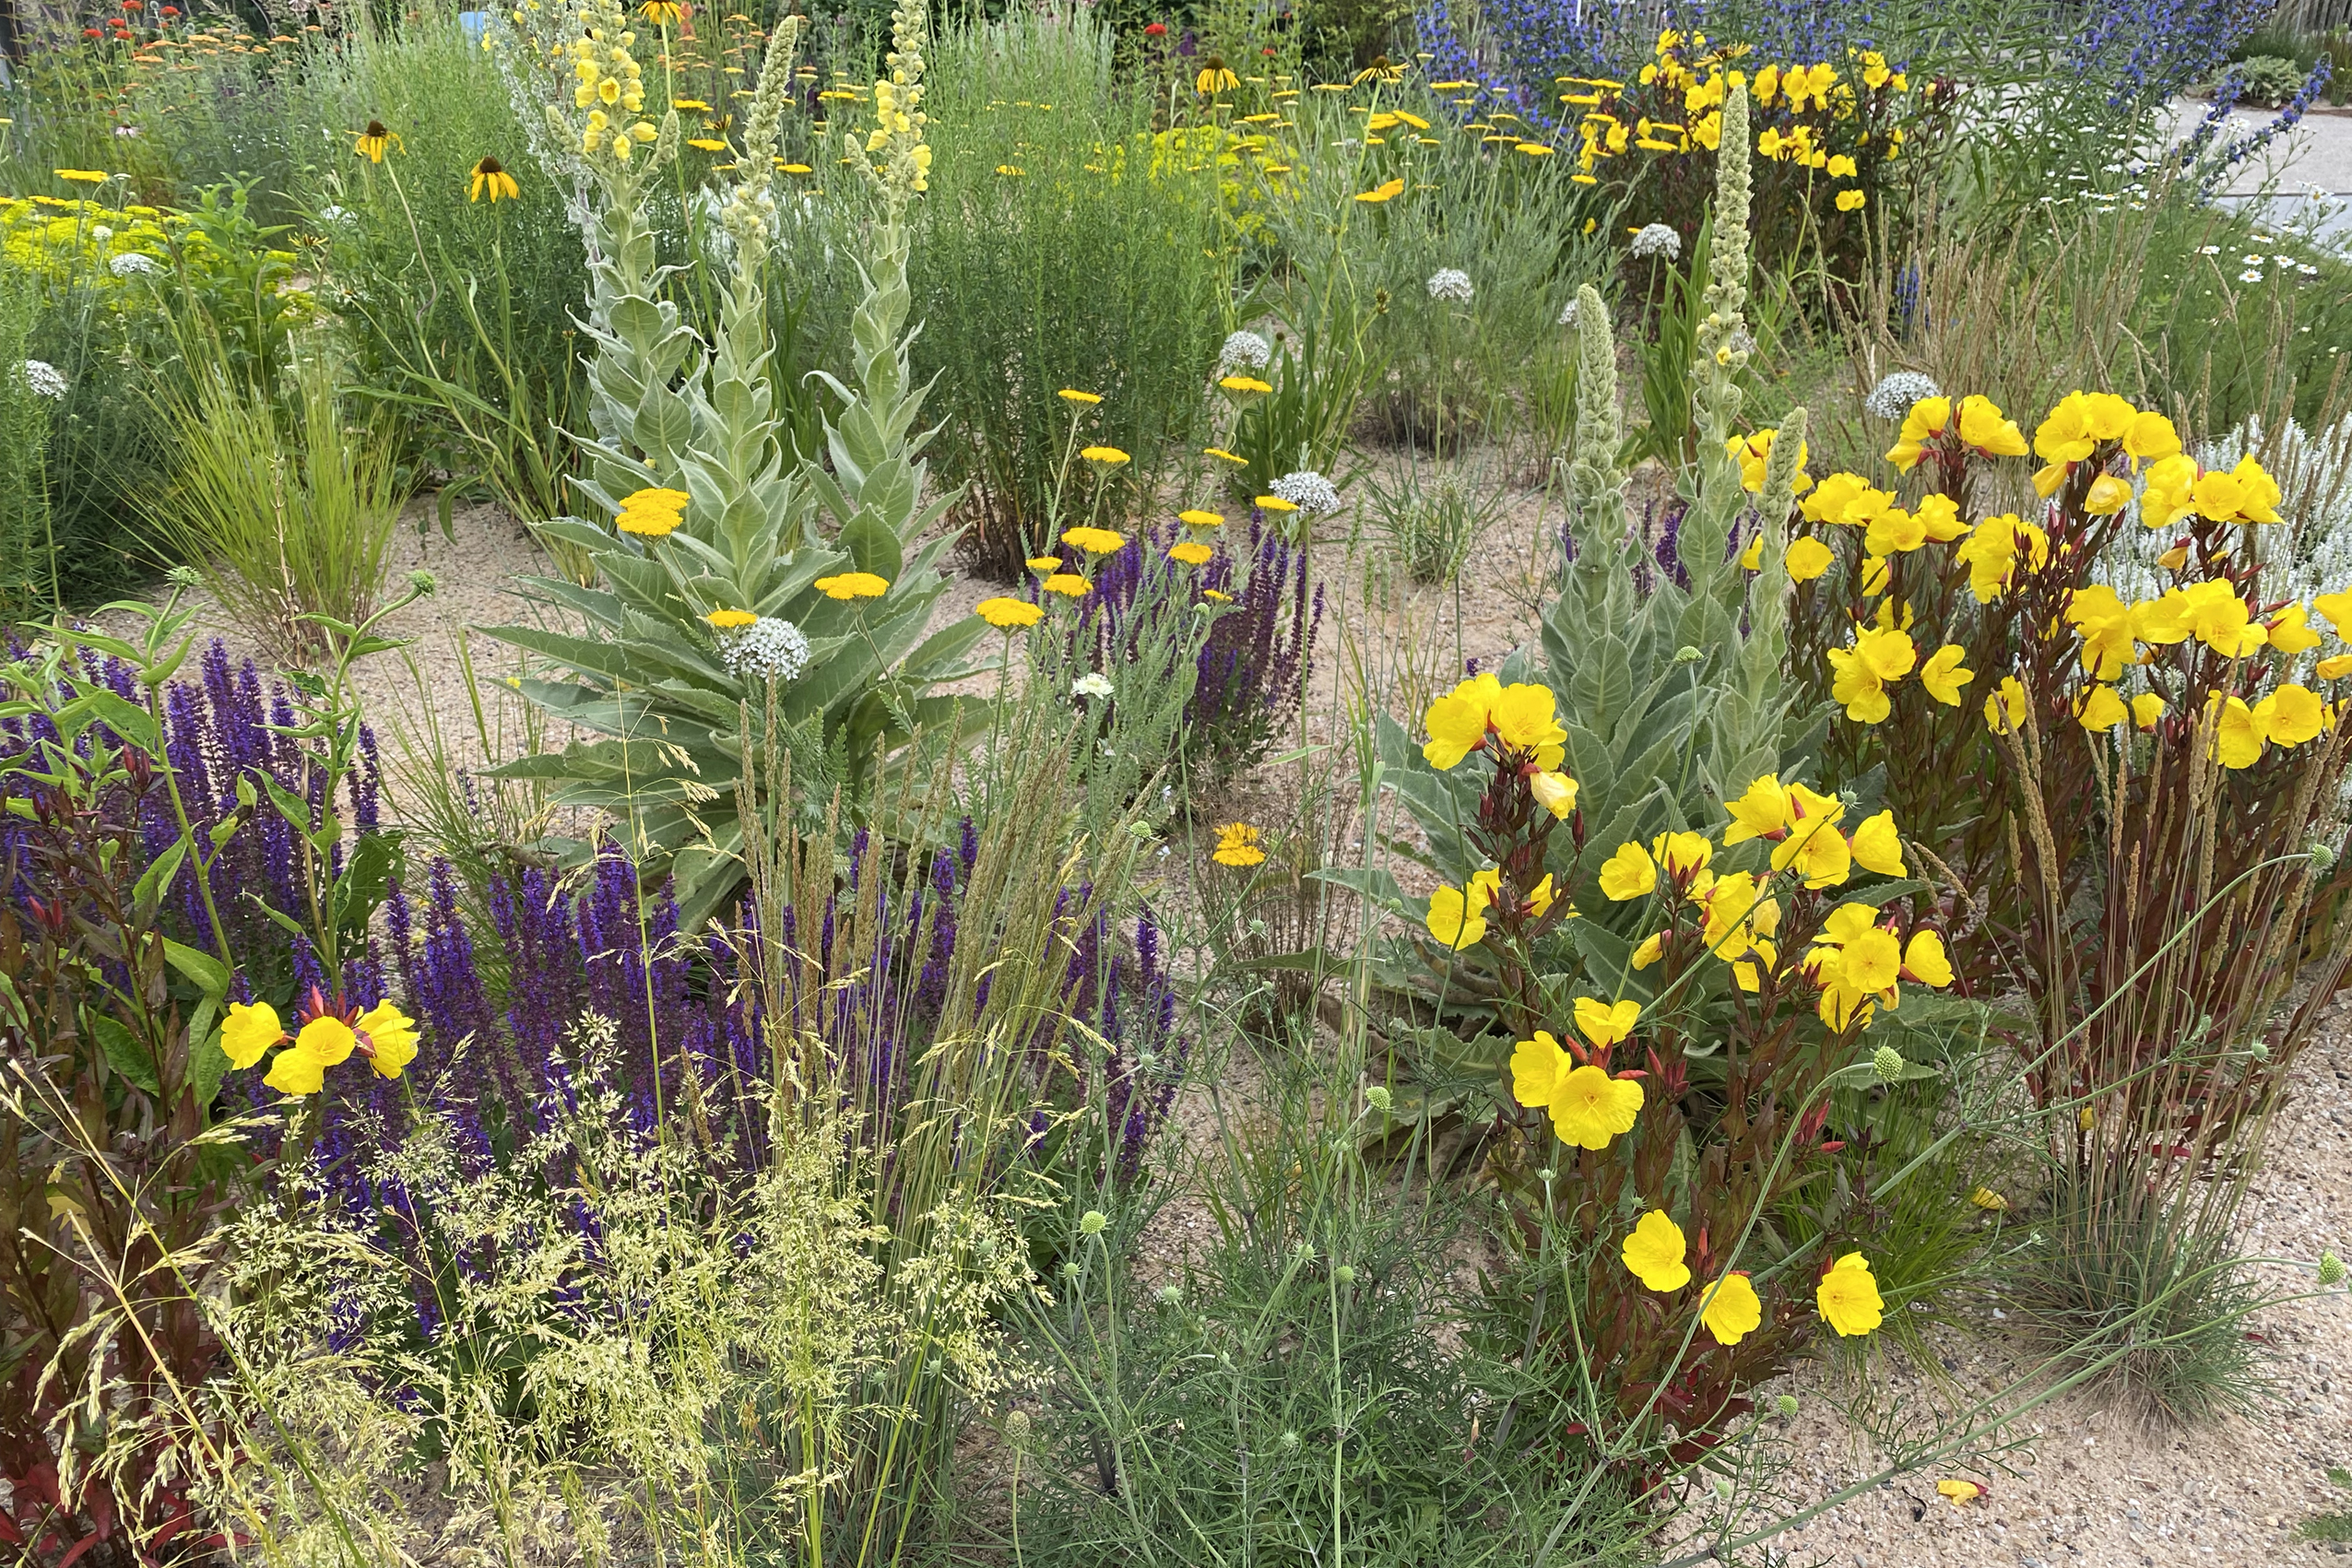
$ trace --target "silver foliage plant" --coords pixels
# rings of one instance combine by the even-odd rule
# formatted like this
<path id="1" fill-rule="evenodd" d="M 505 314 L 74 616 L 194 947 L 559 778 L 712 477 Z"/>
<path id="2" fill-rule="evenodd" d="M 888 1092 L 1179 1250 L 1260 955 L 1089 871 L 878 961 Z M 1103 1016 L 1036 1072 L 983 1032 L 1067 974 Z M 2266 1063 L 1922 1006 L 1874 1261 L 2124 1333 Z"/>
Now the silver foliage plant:
<path id="1" fill-rule="evenodd" d="M 589 407 L 581 514 L 547 524 L 545 533 L 594 561 L 594 587 L 550 576 L 528 580 L 530 594 L 580 631 L 511 624 L 492 631 L 562 672 L 523 680 L 523 693 L 586 737 L 504 771 L 559 782 L 558 802 L 625 815 L 630 850 L 648 870 L 674 873 L 682 916 L 695 923 L 717 908 L 743 878 L 739 792 L 746 748 L 790 755 L 800 809 L 820 815 L 833 785 L 857 796 L 920 729 L 935 735 L 985 721 L 976 701 L 931 695 L 931 687 L 969 675 L 985 625 L 965 617 L 927 639 L 924 627 L 946 580 L 938 564 L 947 537 L 917 543 L 955 498 L 924 499 L 931 430 L 919 427 L 925 395 L 909 372 L 908 209 L 928 183 L 920 94 L 928 20 L 921 0 L 901 6 L 864 147 L 843 147 L 865 175 L 874 205 L 858 265 L 866 289 L 852 321 L 852 384 L 823 377 L 841 407 L 824 428 L 830 466 L 795 457 L 779 419 L 764 303 L 775 210 L 771 174 L 801 21 L 777 24 L 740 132 L 739 177 L 719 207 L 732 261 L 714 334 L 706 345 L 664 295 L 646 192 L 680 141 L 676 112 L 645 118 L 632 32 L 616 0 L 576 0 L 536 14 L 549 31 L 534 40 L 550 130 L 587 181 Z M 614 522 L 633 494 L 658 489 L 684 495 L 678 527 L 656 537 L 621 531 Z M 869 574 L 887 586 L 853 598 L 817 586 L 850 573 Z"/>

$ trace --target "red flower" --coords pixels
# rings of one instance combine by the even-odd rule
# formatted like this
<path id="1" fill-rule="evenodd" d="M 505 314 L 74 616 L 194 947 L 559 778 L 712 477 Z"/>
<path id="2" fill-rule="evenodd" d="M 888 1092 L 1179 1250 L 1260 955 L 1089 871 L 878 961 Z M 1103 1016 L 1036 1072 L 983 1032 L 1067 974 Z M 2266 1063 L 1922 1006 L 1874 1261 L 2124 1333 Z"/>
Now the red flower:
<path id="1" fill-rule="evenodd" d="M 122 0 L 123 9 L 135 12 L 143 9 L 143 0 Z"/>
<path id="2" fill-rule="evenodd" d="M 100 29 L 93 28 L 86 28 L 82 29 L 83 37 L 90 39 L 99 39 L 104 36 Z"/>
<path id="3" fill-rule="evenodd" d="M 1276 54 L 1278 51 L 1273 47 L 1268 46 L 1261 49 L 1261 54 L 1265 56 L 1272 56 Z"/>
<path id="4" fill-rule="evenodd" d="M 177 17 L 180 13 L 179 9 L 175 6 L 166 5 L 160 8 L 160 15 L 167 18 Z"/>
<path id="5" fill-rule="evenodd" d="M 1157 39 L 1165 36 L 1169 29 L 1165 23 L 1155 21 L 1146 26 L 1144 29 L 1146 36 Z"/>

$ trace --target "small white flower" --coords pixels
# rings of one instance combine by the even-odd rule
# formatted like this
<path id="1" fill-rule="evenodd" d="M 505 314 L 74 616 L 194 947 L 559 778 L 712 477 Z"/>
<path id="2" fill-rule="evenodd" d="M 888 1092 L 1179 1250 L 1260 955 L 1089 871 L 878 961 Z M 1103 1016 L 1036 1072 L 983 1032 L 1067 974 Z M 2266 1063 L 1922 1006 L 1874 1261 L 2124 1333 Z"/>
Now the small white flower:
<path id="1" fill-rule="evenodd" d="M 160 275 L 163 269 L 151 255 L 136 252 L 124 252 L 112 256 L 108 264 L 111 273 L 117 277 Z"/>
<path id="2" fill-rule="evenodd" d="M 1918 371 L 1897 371 L 1884 377 L 1863 399 L 1865 412 L 1876 418 L 1892 421 L 1904 419 L 1913 405 L 1923 399 L 1940 395 L 1940 388 L 1931 377 Z"/>
<path id="3" fill-rule="evenodd" d="M 2241 257 L 2242 264 L 2251 267 L 2262 265 L 2265 258 L 2260 253 L 2248 253 Z"/>
<path id="4" fill-rule="evenodd" d="M 1227 336 L 1220 349 L 1217 364 L 1217 373 L 1220 378 L 1242 371 L 1257 371 L 1264 370 L 1271 361 L 1271 347 L 1264 338 L 1250 331 L 1236 331 Z"/>
<path id="5" fill-rule="evenodd" d="M 2212 244 L 2207 244 L 2198 248 L 2197 253 L 2204 255 L 2212 255 L 2219 253 L 2219 246 Z"/>
<path id="6" fill-rule="evenodd" d="M 317 216 L 322 224 L 339 225 L 357 221 L 349 210 L 338 205 L 330 205 L 320 211 Z"/>
<path id="7" fill-rule="evenodd" d="M 1100 672 L 1091 672 L 1073 680 L 1071 688 L 1073 697 L 1108 698 L 1113 694 L 1114 687 L 1110 679 Z"/>
<path id="8" fill-rule="evenodd" d="M 765 616 L 725 639 L 720 648 L 721 657 L 731 674 L 740 679 L 788 681 L 797 678 L 806 666 L 811 652 L 805 635 L 792 622 Z"/>
<path id="9" fill-rule="evenodd" d="M 2249 267 L 2239 275 L 2239 281 L 2251 283 L 2262 281 L 2263 275 L 2258 267 Z"/>
<path id="10" fill-rule="evenodd" d="M 1641 229 L 1634 237 L 1629 247 L 1629 253 L 1637 260 L 1661 255 L 1670 262 L 1679 259 L 1683 243 L 1674 229 L 1661 223 L 1651 223 Z"/>
<path id="11" fill-rule="evenodd" d="M 1565 327 L 1576 325 L 1578 300 L 1572 297 L 1563 306 L 1557 318 L 1557 324 Z"/>
<path id="12" fill-rule="evenodd" d="M 110 225 L 93 225 L 89 231 L 92 242 L 102 245 L 113 238 L 114 230 Z"/>
<path id="13" fill-rule="evenodd" d="M 1327 477 L 1313 470 L 1301 470 L 1283 476 L 1270 486 L 1271 492 L 1290 502 L 1309 516 L 1337 512 L 1342 507 L 1342 501 L 1336 489 Z"/>
<path id="14" fill-rule="evenodd" d="M 2302 276 L 2311 277 L 2318 276 L 2320 271 L 2316 265 L 2299 265 L 2298 270 Z"/>
<path id="15" fill-rule="evenodd" d="M 1427 292 L 1432 299 L 1467 304 L 1474 295 L 1473 284 L 1468 274 L 1460 268 L 1439 268 L 1426 279 Z"/>
<path id="16" fill-rule="evenodd" d="M 28 359 L 22 362 L 21 374 L 29 389 L 35 395 L 53 399 L 62 399 L 68 394 L 69 386 L 65 377 L 53 365 L 42 360 Z"/>

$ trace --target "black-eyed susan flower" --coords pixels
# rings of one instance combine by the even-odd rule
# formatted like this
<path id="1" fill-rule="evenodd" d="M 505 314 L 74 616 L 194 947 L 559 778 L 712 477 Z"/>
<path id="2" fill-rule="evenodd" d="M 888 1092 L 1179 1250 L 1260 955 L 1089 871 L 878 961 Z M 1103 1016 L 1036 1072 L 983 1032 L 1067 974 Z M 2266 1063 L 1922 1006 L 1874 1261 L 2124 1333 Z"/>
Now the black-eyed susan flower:
<path id="1" fill-rule="evenodd" d="M 1353 78 L 1353 85 L 1362 85 L 1371 82 L 1395 86 L 1403 80 L 1404 67 L 1391 61 L 1384 54 L 1377 54 L 1370 65 L 1356 73 Z"/>
<path id="2" fill-rule="evenodd" d="M 1260 831 L 1253 826 L 1236 821 L 1224 824 L 1218 829 L 1219 838 L 1211 857 L 1216 863 L 1231 867 L 1245 867 L 1262 864 L 1267 858 L 1260 845 Z"/>
<path id="3" fill-rule="evenodd" d="M 1024 629 L 1034 625 L 1042 618 L 1043 610 L 1038 605 L 1008 596 L 998 596 L 981 601 L 974 611 L 986 624 L 1006 631 Z"/>
<path id="4" fill-rule="evenodd" d="M 486 194 L 494 206 L 501 199 L 519 199 L 519 186 L 512 174 L 506 171 L 496 157 L 485 156 L 469 171 L 469 202 L 480 201 Z"/>
<path id="5" fill-rule="evenodd" d="M 1123 536 L 1115 531 L 1088 525 L 1067 529 L 1061 536 L 1062 542 L 1091 555 L 1105 555 L 1115 553 L 1125 547 L 1126 541 Z"/>
<path id="6" fill-rule="evenodd" d="M 1167 552 L 1169 559 L 1192 566 L 1205 565 L 1213 558 L 1214 552 L 1210 546 L 1188 539 L 1172 546 Z"/>
<path id="7" fill-rule="evenodd" d="M 813 585 L 828 597 L 840 601 L 879 597 L 887 592 L 891 583 L 878 574 L 866 572 L 853 572 L 817 579 Z"/>
<path id="8" fill-rule="evenodd" d="M 355 152 L 380 165 L 390 147 L 402 145 L 399 137 L 390 131 L 379 121 L 371 119 L 361 132 L 355 134 Z"/>

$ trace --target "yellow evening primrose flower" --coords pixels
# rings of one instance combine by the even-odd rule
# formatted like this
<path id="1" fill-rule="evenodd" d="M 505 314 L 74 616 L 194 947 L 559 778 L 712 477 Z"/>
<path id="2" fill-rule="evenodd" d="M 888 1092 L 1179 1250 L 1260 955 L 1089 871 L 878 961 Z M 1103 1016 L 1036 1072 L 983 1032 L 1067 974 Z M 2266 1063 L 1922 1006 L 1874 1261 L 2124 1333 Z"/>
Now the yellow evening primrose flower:
<path id="1" fill-rule="evenodd" d="M 221 1047 L 233 1067 L 242 1070 L 254 1067 L 269 1049 L 287 1038 L 278 1016 L 267 1002 L 250 1004 L 231 1003 L 221 1029 Z"/>
<path id="2" fill-rule="evenodd" d="M 1072 598 L 1082 597 L 1091 591 L 1091 585 L 1086 578 L 1072 573 L 1057 572 L 1045 578 L 1039 585 L 1042 589 Z"/>
<path id="3" fill-rule="evenodd" d="M 890 585 L 889 581 L 875 573 L 863 572 L 854 572 L 817 579 L 813 585 L 828 597 L 840 601 L 878 597 L 886 593 Z"/>
<path id="4" fill-rule="evenodd" d="M 2267 643 L 2267 627 L 2254 620 L 2233 584 L 2223 578 L 2172 587 L 2138 616 L 2140 640 L 2167 646 L 2193 637 L 2228 658 L 2244 657 Z"/>
<path id="5" fill-rule="evenodd" d="M 1424 726 L 1430 737 L 1423 749 L 1424 759 L 1437 771 L 1449 771 L 1484 743 L 1494 705 L 1501 694 L 1501 684 L 1495 675 L 1483 673 L 1457 684 L 1450 692 L 1435 700 L 1424 716 Z"/>
<path id="6" fill-rule="evenodd" d="M 2181 444 L 2172 422 L 2163 414 L 2152 411 L 2139 411 L 2122 436 L 2123 450 L 2136 464 L 2168 458 L 2181 453 Z"/>
<path id="7" fill-rule="evenodd" d="M 1705 870 L 1711 859 L 1712 843 L 1705 835 L 1686 831 L 1655 836 L 1650 846 L 1650 853 L 1671 876 L 1687 879 Z"/>
<path id="8" fill-rule="evenodd" d="M 1536 1031 L 1532 1040 L 1519 1042 L 1509 1063 L 1512 1096 L 1519 1104 L 1531 1108 L 1546 1108 L 1573 1065 L 1570 1055 L 1549 1032 Z"/>
<path id="9" fill-rule="evenodd" d="M 1664 932 L 1651 934 L 1637 946 L 1630 959 L 1632 968 L 1637 972 L 1645 970 L 1662 957 Z"/>
<path id="10" fill-rule="evenodd" d="M 2076 720 L 2086 731 L 2096 733 L 2110 731 L 2126 721 L 2129 715 L 2128 708 L 2113 686 L 2097 683 L 2081 698 L 2076 706 Z"/>
<path id="11" fill-rule="evenodd" d="M 1968 1194 L 1968 1201 L 1978 1208 L 1990 1212 L 1998 1212 L 2009 1208 L 2008 1201 L 2003 1195 L 1986 1186 L 1979 1185 Z"/>
<path id="12" fill-rule="evenodd" d="M 1578 782 L 1565 773 L 1552 771 L 1539 771 L 1529 778 L 1530 795 L 1557 819 L 1566 819 L 1575 810 L 1578 789 Z"/>
<path id="13" fill-rule="evenodd" d="M 397 1079 L 417 1055 L 419 1039 L 413 1021 L 387 1000 L 363 1013 L 357 1021 L 357 1031 L 367 1045 L 371 1068 L 382 1079 Z"/>
<path id="14" fill-rule="evenodd" d="M 1770 837 L 1784 831 L 1794 819 L 1791 795 L 1774 773 L 1758 777 L 1741 796 L 1727 805 L 1732 821 L 1722 836 L 1727 847 L 1756 838 Z"/>
<path id="15" fill-rule="evenodd" d="M 1700 1308 L 1700 1321 L 1718 1344 L 1729 1348 L 1734 1346 L 1761 1325 L 1761 1303 L 1746 1273 L 1734 1271 L 1722 1277 L 1709 1287 Z"/>
<path id="16" fill-rule="evenodd" d="M 1557 1085 L 1549 1107 L 1554 1131 L 1563 1141 L 1587 1149 L 1602 1150 L 1615 1138 L 1632 1130 L 1645 1098 L 1640 1081 L 1613 1078 L 1601 1067 L 1588 1065 L 1575 1067 Z"/>
<path id="17" fill-rule="evenodd" d="M 1115 553 L 1123 548 L 1127 542 L 1122 535 L 1115 531 L 1086 525 L 1067 529 L 1061 536 L 1061 541 L 1090 555 L 1105 555 Z"/>
<path id="18" fill-rule="evenodd" d="M 1939 989 L 1949 986 L 1955 978 L 1942 937 L 1934 930 L 1922 928 L 1914 932 L 1905 947 L 1901 969 L 1902 977 Z"/>
<path id="19" fill-rule="evenodd" d="M 1851 837 L 1850 848 L 1853 862 L 1865 869 L 1883 876 L 1901 878 L 1909 875 L 1903 857 L 1901 842 L 1890 808 L 1864 819 Z"/>
<path id="20" fill-rule="evenodd" d="M 1575 999 L 1574 1017 L 1578 1030 L 1598 1049 L 1606 1050 L 1628 1038 L 1639 1020 L 1639 1003 L 1628 998 L 1606 1004 L 1593 997 L 1581 996 Z"/>
<path id="21" fill-rule="evenodd" d="M 2111 515 L 2123 510 L 2133 501 L 2133 488 L 2129 481 L 2113 475 L 2100 474 L 2093 481 L 2083 501 L 2083 508 L 2086 514 L 2097 516 Z"/>
<path id="22" fill-rule="evenodd" d="M 759 619 L 755 613 L 746 609 L 723 607 L 707 613 L 702 618 L 715 629 L 721 631 L 736 630 L 754 624 Z"/>
<path id="23" fill-rule="evenodd" d="M 1948 1478 L 1937 1480 L 1936 1487 L 1938 1493 L 1949 1501 L 1956 1507 L 1964 1507 L 1984 1494 L 1984 1489 L 1977 1483 L 1961 1479 Z"/>
<path id="24" fill-rule="evenodd" d="M 998 596 L 980 601 L 974 612 L 988 625 L 1006 631 L 1023 629 L 1035 625 L 1045 613 L 1040 606 L 1007 596 Z"/>
<path id="25" fill-rule="evenodd" d="M 1533 755 L 1540 769 L 1554 769 L 1563 758 L 1566 732 L 1556 721 L 1555 697 L 1548 687 L 1538 683 L 1517 683 L 1503 689 L 1491 704 L 1489 718 L 1497 740 L 1510 751 Z"/>
<path id="26" fill-rule="evenodd" d="M 1218 841 L 1212 855 L 1215 863 L 1230 867 L 1244 867 L 1262 864 L 1266 858 L 1260 844 L 1259 829 L 1235 820 L 1218 827 Z"/>
<path id="27" fill-rule="evenodd" d="M 2082 636 L 2080 657 L 2083 668 L 2097 680 L 2111 681 L 2137 658 L 2135 631 L 2140 621 L 2132 606 L 2127 605 L 2107 584 L 2094 584 L 2072 593 L 2065 619 Z"/>
<path id="28" fill-rule="evenodd" d="M 279 1053 L 263 1081 L 281 1093 L 297 1096 L 318 1092 L 323 1087 L 325 1070 L 349 1058 L 359 1043 L 351 1027 L 337 1017 L 323 1016 L 305 1023 L 290 1046 Z"/>
<path id="29" fill-rule="evenodd" d="M 2282 497 L 2279 488 L 2252 454 L 2243 458 L 2228 473 L 2211 469 L 2200 476 L 2191 491 L 2198 513 L 2215 522 L 2275 523 L 2280 519 L 2275 509 Z"/>
<path id="30" fill-rule="evenodd" d="M 1835 561 L 1834 551 L 1819 539 L 1809 535 L 1791 540 L 1784 556 L 1784 566 L 1792 582 L 1802 583 L 1820 578 Z"/>
<path id="31" fill-rule="evenodd" d="M 1983 456 L 2025 456 L 2029 449 L 2017 423 L 2005 418 L 1999 407 L 1987 397 L 1972 395 L 1963 398 L 1958 409 L 1961 443 Z"/>
<path id="32" fill-rule="evenodd" d="M 1874 1331 L 1883 1321 L 1884 1304 L 1866 1258 L 1859 1252 L 1844 1255 L 1823 1275 L 1815 1295 L 1820 1316 L 1841 1337 L 1861 1337 Z"/>
<path id="33" fill-rule="evenodd" d="M 1649 895 L 1655 890 L 1658 878 L 1657 867 L 1649 851 L 1637 842 L 1627 842 L 1621 845 L 1600 867 L 1599 879 L 1601 891 L 1613 901 L 1623 902 Z"/>
<path id="34" fill-rule="evenodd" d="M 1848 212 L 1859 210 L 1866 204 L 1867 198 L 1865 193 L 1859 189 L 1849 189 L 1838 193 L 1834 202 L 1838 211 Z"/>
<path id="35" fill-rule="evenodd" d="M 2150 463 L 2141 499 L 2140 513 L 2143 525 L 2151 529 L 2168 527 L 2195 511 L 2193 489 L 2200 470 L 2193 457 L 2178 452 Z"/>
<path id="36" fill-rule="evenodd" d="M 1424 923 L 1433 937 L 1451 950 L 1460 951 L 1480 943 L 1488 926 L 1483 915 L 1493 895 L 1490 885 L 1474 878 L 1466 890 L 1442 886 L 1432 894 Z"/>
<path id="37" fill-rule="evenodd" d="M 2299 683 L 2284 683 L 2255 703 L 2252 712 L 2269 741 L 2290 749 L 2316 737 L 2326 725 L 2326 709 L 2318 695 Z"/>
<path id="38" fill-rule="evenodd" d="M 2308 629 L 2307 613 L 2302 606 L 2290 604 L 2277 613 L 2266 625 L 2268 645 L 2290 657 L 2319 646 L 2322 640 L 2319 633 Z"/>
<path id="39" fill-rule="evenodd" d="M 2152 692 L 2136 695 L 2130 701 L 2134 725 L 2143 731 L 2152 731 L 2166 710 L 2167 704 L 2162 697 Z M 2344 661 L 2346 670 L 2352 670 L 2352 657 Z M 2334 661 L 2322 661 L 2321 668 L 2324 675 L 2326 664 Z"/>
<path id="40" fill-rule="evenodd" d="M 1685 1260 L 1686 1242 L 1683 1232 L 1662 1209 L 1652 1209 L 1642 1215 L 1633 1231 L 1624 1239 L 1620 1248 L 1623 1262 L 1647 1290 L 1661 1293 L 1673 1291 L 1689 1283 L 1692 1275 Z"/>
<path id="41" fill-rule="evenodd" d="M 1997 689 L 1985 699 L 1984 713 L 1988 727 L 1996 735 L 2007 734 L 2024 723 L 2028 700 L 2022 685 L 2015 676 L 2003 678 Z"/>
<path id="42" fill-rule="evenodd" d="M 1975 672 L 1963 666 L 1965 650 L 1957 644 L 1944 644 L 1921 668 L 1920 680 L 1922 687 L 1935 701 L 1945 705 L 1957 705 L 1960 701 L 1960 689 L 1972 680 Z"/>
<path id="43" fill-rule="evenodd" d="M 1210 546 L 1187 539 L 1173 546 L 1166 551 L 1168 558 L 1187 565 L 1197 566 L 1205 564 L 1213 559 L 1214 551 Z"/>

